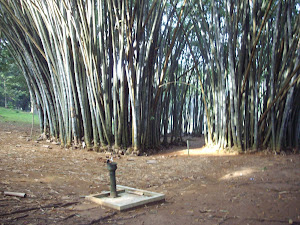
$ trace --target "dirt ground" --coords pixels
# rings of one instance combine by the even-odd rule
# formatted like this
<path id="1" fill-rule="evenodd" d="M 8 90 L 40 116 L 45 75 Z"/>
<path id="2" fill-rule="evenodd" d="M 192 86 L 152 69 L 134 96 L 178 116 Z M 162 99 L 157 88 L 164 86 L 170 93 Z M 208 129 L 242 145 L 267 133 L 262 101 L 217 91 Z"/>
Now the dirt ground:
<path id="1" fill-rule="evenodd" d="M 185 147 L 174 147 L 155 155 L 138 157 L 130 156 L 123 156 L 114 159 L 118 163 L 117 176 L 117 184 L 166 194 L 166 201 L 161 203 L 142 207 L 123 212 L 119 212 L 99 206 L 85 200 L 84 196 L 108 190 L 109 178 L 105 162 L 106 154 L 82 150 L 61 149 L 58 145 L 44 141 L 27 140 L 30 133 L 30 125 L 1 122 L 0 129 L 0 224 L 134 224 L 235 224 L 300 224 L 300 155 L 277 155 L 269 154 L 241 155 L 218 153 L 215 149 L 203 148 L 203 140 L 199 138 L 190 138 L 190 153 L 189 157 Z M 28 195 L 24 198 L 4 195 L 3 191 L 22 192 Z M 37 127 L 33 136 L 38 137 Z"/>

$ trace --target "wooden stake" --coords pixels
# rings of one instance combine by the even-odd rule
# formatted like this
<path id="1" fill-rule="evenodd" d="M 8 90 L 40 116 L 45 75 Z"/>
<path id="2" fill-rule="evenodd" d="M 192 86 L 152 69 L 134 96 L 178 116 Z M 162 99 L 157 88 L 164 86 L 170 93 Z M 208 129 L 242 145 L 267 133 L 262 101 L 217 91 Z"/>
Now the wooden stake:
<path id="1" fill-rule="evenodd" d="M 19 197 L 25 198 L 26 197 L 26 193 L 12 192 L 4 191 L 4 195 L 14 196 Z"/>

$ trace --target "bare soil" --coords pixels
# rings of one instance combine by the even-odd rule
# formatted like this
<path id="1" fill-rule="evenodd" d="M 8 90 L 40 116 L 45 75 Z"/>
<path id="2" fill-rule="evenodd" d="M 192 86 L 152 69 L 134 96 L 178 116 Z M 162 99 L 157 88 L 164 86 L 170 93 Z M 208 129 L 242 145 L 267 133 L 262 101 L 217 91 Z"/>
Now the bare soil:
<path id="1" fill-rule="evenodd" d="M 33 140 L 27 140 L 30 133 L 30 125 L 7 123 L 0 122 L 0 224 L 134 224 L 259 224 L 300 224 L 300 155 L 279 155 L 267 154 L 239 155 L 219 152 L 213 149 L 203 147 L 203 138 L 190 138 L 190 153 L 188 157 L 186 147 L 174 147 L 154 155 L 137 157 L 131 156 L 123 156 L 113 159 L 118 163 L 117 176 L 117 184 L 166 194 L 166 202 L 146 206 L 123 212 L 118 212 L 84 200 L 84 196 L 108 190 L 109 178 L 105 163 L 106 154 L 77 149 L 65 149 L 55 144 L 44 141 L 35 142 L 39 130 L 35 128 Z M 4 191 L 22 192 L 28 194 L 25 198 L 3 195 Z"/>

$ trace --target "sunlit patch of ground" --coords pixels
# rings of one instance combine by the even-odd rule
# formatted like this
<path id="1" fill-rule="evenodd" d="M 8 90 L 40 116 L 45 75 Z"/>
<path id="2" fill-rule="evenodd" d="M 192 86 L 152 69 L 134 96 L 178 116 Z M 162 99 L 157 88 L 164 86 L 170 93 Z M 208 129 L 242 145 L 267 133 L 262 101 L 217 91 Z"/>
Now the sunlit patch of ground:
<path id="1" fill-rule="evenodd" d="M 180 150 L 175 153 L 178 155 L 187 155 L 185 156 L 192 155 L 190 156 L 197 155 L 216 155 L 214 156 L 221 155 L 236 155 L 239 153 L 235 152 L 229 152 L 225 150 L 221 150 L 216 146 L 204 146 L 200 148 L 194 148 L 190 149 Z"/>
<path id="2" fill-rule="evenodd" d="M 229 173 L 228 173 L 219 179 L 222 180 L 228 180 L 233 179 L 239 177 L 245 176 L 249 176 L 259 171 L 259 169 L 255 168 L 251 168 L 247 167 L 249 168 L 241 168 L 235 171 L 233 171 Z"/>
<path id="3" fill-rule="evenodd" d="M 184 146 L 172 146 L 172 150 L 165 150 L 163 154 L 171 155 L 190 156 L 206 155 L 207 156 L 211 155 L 212 156 L 226 156 L 239 155 L 238 151 L 233 150 L 229 151 L 226 149 L 221 149 L 216 145 L 208 145 L 210 146 L 205 145 L 205 143 L 204 138 L 195 137 L 189 136 L 187 136 L 182 138 L 188 145 Z"/>

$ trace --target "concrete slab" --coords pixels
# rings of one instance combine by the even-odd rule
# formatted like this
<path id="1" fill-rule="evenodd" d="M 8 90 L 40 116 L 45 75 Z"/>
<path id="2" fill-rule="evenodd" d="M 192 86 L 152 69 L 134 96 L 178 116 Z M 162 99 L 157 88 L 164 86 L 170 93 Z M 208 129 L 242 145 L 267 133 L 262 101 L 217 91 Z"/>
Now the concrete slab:
<path id="1" fill-rule="evenodd" d="M 134 208 L 138 206 L 145 205 L 147 204 L 165 200 L 165 195 L 159 193 L 142 190 L 120 185 L 117 185 L 117 192 L 119 197 L 115 198 L 113 198 L 109 197 L 110 193 L 109 191 L 100 193 L 101 194 L 96 194 L 88 196 L 86 196 L 86 199 L 107 207 L 115 209 L 120 211 L 129 209 Z"/>

